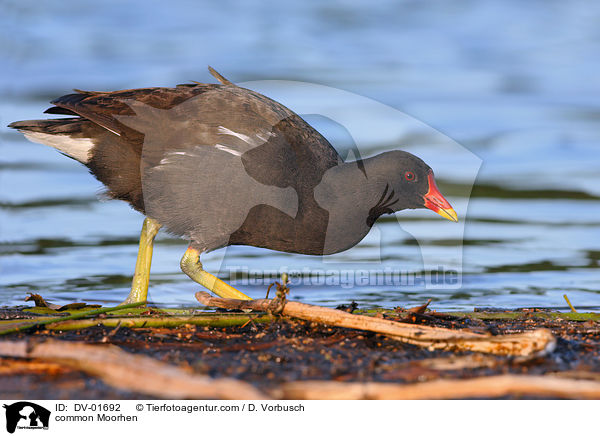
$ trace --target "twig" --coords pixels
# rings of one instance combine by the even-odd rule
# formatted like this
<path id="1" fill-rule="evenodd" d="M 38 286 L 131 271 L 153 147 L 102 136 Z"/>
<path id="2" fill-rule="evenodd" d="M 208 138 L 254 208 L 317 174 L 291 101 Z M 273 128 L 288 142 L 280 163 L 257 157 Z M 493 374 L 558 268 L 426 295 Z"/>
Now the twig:
<path id="1" fill-rule="evenodd" d="M 115 328 L 113 329 L 107 334 L 102 338 L 101 342 L 105 343 L 109 341 L 110 339 L 111 338 L 116 335 L 122 325 L 121 322 L 118 322 Z"/>
<path id="2" fill-rule="evenodd" d="M 408 366 L 415 366 L 440 371 L 454 371 L 466 369 L 485 368 L 491 368 L 496 367 L 502 364 L 506 364 L 506 360 L 507 359 L 478 354 L 469 354 L 465 355 L 455 355 L 448 357 L 444 357 L 424 359 L 416 361 L 410 361 L 405 364 Z"/>
<path id="3" fill-rule="evenodd" d="M 373 383 L 348 383 L 329 381 L 313 381 L 285 383 L 274 392 L 275 396 L 284 399 L 356 400 L 363 399 L 395 400 L 440 399 L 495 398 L 512 395 L 518 396 L 545 397 L 567 399 L 600 399 L 600 382 L 596 381 L 566 379 L 552 376 L 500 375 L 463 380 L 440 380 L 411 384 Z"/>
<path id="4" fill-rule="evenodd" d="M 521 334 L 493 336 L 479 333 L 426 326 L 420 326 L 360 315 L 354 315 L 343 311 L 300 303 L 288 301 L 283 308 L 282 314 L 302 319 L 340 327 L 371 331 L 387 335 L 404 342 L 433 349 L 454 350 L 466 350 L 504 355 L 530 356 L 536 354 L 542 354 L 552 351 L 556 344 L 556 340 L 548 329 L 539 329 Z M 194 295 L 200 303 L 208 306 L 232 309 L 250 309 L 263 311 L 268 310 L 273 300 L 240 300 L 216 298 L 205 292 L 198 292 Z"/>
<path id="5" fill-rule="evenodd" d="M 55 310 L 59 309 L 61 306 L 51 303 L 47 303 L 41 295 L 32 293 L 28 293 L 30 294 L 23 300 L 27 302 L 30 301 L 34 301 L 35 305 L 35 307 L 42 307 L 49 308 Z"/>
<path id="6" fill-rule="evenodd" d="M 33 373 L 48 376 L 55 376 L 72 370 L 55 362 L 45 362 L 37 360 L 25 360 L 17 358 L 0 358 L 0 376 L 4 377 L 11 375 L 27 375 Z"/>
<path id="7" fill-rule="evenodd" d="M 567 295 L 565 293 L 563 296 L 565 300 L 570 308 L 572 312 L 577 313 L 577 311 L 572 305 Z"/>
<path id="8" fill-rule="evenodd" d="M 109 332 L 106 336 L 107 337 L 113 337 L 119 330 L 122 325 L 123 324 L 119 321 L 114 329 Z"/>
<path id="9" fill-rule="evenodd" d="M 268 399 L 268 397 L 248 383 L 229 378 L 214 379 L 185 371 L 176 366 L 167 364 L 149 357 L 126 352 L 113 345 L 89 345 L 84 343 L 50 340 L 40 343 L 29 341 L 0 341 L 0 355 L 21 358 L 35 358 L 62 363 L 98 377 L 111 386 L 161 398 L 176 399 L 251 399 L 255 400 Z"/>
<path id="10" fill-rule="evenodd" d="M 281 299 L 285 301 L 286 296 L 289 292 L 289 287 L 286 285 L 289 283 L 288 274 L 284 272 L 281 276 L 281 283 L 276 281 L 272 283 L 268 286 L 266 294 L 264 299 L 268 299 L 269 297 L 270 290 L 273 285 L 276 285 L 277 290 L 276 297 Z"/>
<path id="11" fill-rule="evenodd" d="M 431 302 L 432 300 L 430 297 L 426 302 L 425 304 L 407 309 L 405 310 L 408 312 L 419 314 L 424 314 L 427 308 Z"/>
<path id="12" fill-rule="evenodd" d="M 138 302 L 125 305 L 114 307 L 98 309 L 68 316 L 62 317 L 58 320 L 56 318 L 46 319 L 30 322 L 19 323 L 13 327 L 4 329 L 0 329 L 0 335 L 18 332 L 32 328 L 46 325 L 54 323 L 58 321 L 63 322 L 69 320 L 74 320 L 81 319 L 86 317 L 110 312 L 119 310 L 137 307 L 147 303 L 145 302 Z"/>
<path id="13" fill-rule="evenodd" d="M 274 284 L 278 282 L 274 282 L 268 285 L 270 286 L 267 287 L 266 296 L 265 294 L 265 299 L 268 299 L 269 297 L 270 290 L 273 285 L 276 285 Z"/>

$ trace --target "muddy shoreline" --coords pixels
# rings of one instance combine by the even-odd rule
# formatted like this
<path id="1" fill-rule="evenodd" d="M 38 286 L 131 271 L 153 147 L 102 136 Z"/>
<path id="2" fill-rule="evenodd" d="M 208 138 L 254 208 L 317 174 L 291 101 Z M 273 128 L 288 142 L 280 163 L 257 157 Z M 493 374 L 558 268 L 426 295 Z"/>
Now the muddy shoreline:
<path id="1" fill-rule="evenodd" d="M 380 334 L 279 317 L 261 322 L 249 321 L 237 326 L 219 327 L 186 324 L 172 328 L 140 328 L 96 326 L 66 331 L 52 330 L 42 327 L 1 336 L 0 341 L 27 341 L 37 343 L 50 339 L 104 346 L 112 344 L 127 352 L 146 356 L 182 368 L 191 373 L 218 379 L 228 377 L 244 381 L 265 392 L 273 391 L 283 383 L 302 381 L 375 382 L 401 384 L 421 383 L 438 380 L 464 380 L 479 377 L 507 374 L 564 377 L 575 380 L 600 380 L 600 314 L 558 313 L 532 309 L 512 312 L 487 310 L 470 313 L 447 313 L 427 312 L 423 314 L 385 310 L 370 312 L 372 316 L 409 323 L 488 333 L 495 335 L 518 333 L 540 328 L 549 329 L 557 338 L 555 350 L 543 356 L 520 358 L 469 352 L 453 352 L 428 349 L 404 343 Z M 38 359 L 0 357 L 0 397 L 4 399 L 34 398 L 39 399 L 135 399 L 152 397 L 138 392 L 116 388 L 89 374 L 60 363 Z M 34 319 L 41 315 L 20 309 L 0 309 L 1 320 Z M 507 398 L 535 398 L 539 396 L 513 396 Z"/>

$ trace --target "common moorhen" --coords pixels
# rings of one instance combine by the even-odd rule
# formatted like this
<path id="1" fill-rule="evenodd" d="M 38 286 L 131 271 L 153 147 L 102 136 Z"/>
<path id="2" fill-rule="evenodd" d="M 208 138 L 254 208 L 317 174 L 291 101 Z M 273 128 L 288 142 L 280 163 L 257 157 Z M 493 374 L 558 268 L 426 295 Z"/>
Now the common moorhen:
<path id="1" fill-rule="evenodd" d="M 87 166 L 92 174 L 106 186 L 110 197 L 127 201 L 134 209 L 146 215 L 140 238 L 139 250 L 131 291 L 125 303 L 146 301 L 154 237 L 161 227 L 191 241 L 181 261 L 181 268 L 190 278 L 222 297 L 246 299 L 250 298 L 204 270 L 200 261 L 201 253 L 230 245 L 249 245 L 287 252 L 317 255 L 336 253 L 351 248 L 364 238 L 378 217 L 405 209 L 428 208 L 450 220 L 457 221 L 457 215 L 436 187 L 432 169 L 415 155 L 401 151 L 389 151 L 367 159 L 345 162 L 327 140 L 294 112 L 261 94 L 237 86 L 209 67 L 211 73 L 221 84 L 192 83 L 171 88 L 150 88 L 105 92 L 79 91 L 56 99 L 45 113 L 70 116 L 57 119 L 18 121 L 9 125 L 25 134 L 31 141 L 49 145 Z"/>

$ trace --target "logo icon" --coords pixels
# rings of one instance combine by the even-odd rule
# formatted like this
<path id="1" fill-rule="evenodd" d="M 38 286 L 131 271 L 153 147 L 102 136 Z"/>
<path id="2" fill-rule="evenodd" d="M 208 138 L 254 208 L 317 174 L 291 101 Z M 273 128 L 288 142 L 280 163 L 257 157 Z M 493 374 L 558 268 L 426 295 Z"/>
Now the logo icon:
<path id="1" fill-rule="evenodd" d="M 48 429 L 50 416 L 51 412 L 43 407 L 31 402 L 22 401 L 7 405 L 2 405 L 6 410 L 6 428 L 9 433 L 14 433 L 17 428 L 22 429 Z"/>

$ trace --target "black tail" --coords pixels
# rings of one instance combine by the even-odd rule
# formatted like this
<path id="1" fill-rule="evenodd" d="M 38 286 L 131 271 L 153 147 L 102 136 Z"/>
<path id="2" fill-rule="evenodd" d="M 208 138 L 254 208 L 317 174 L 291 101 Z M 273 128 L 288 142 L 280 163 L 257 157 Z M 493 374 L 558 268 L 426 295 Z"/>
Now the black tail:
<path id="1" fill-rule="evenodd" d="M 14 122 L 8 125 L 8 127 L 24 131 L 38 132 L 42 133 L 60 135 L 70 135 L 80 133 L 85 123 L 89 123 L 90 122 L 79 117 L 74 117 L 72 118 L 53 119 L 43 120 L 27 120 Z"/>

